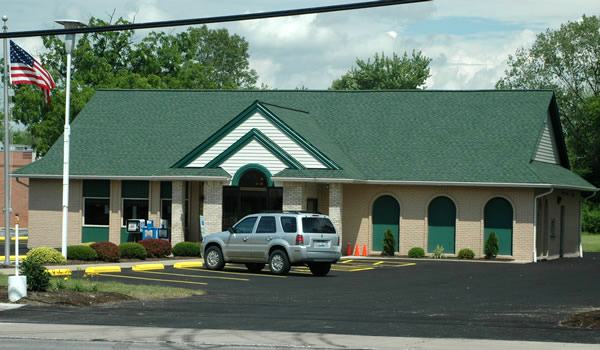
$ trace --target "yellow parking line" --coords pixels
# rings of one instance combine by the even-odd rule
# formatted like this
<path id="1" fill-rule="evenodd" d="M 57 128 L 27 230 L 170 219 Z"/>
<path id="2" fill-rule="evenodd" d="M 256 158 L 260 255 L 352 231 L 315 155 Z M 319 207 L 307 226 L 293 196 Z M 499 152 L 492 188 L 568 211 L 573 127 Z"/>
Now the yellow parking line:
<path id="1" fill-rule="evenodd" d="M 404 263 L 406 264 L 397 265 L 397 267 L 412 266 L 416 265 L 416 263 Z"/>
<path id="2" fill-rule="evenodd" d="M 140 277 L 128 276 L 116 275 L 104 273 L 102 273 L 98 275 L 101 276 L 105 276 L 121 278 L 130 279 L 148 280 L 153 281 L 167 282 L 174 283 L 192 284 L 201 285 L 207 285 L 207 283 L 203 282 L 179 281 L 177 280 L 157 279 Z"/>
<path id="3" fill-rule="evenodd" d="M 213 270 L 203 269 L 191 268 L 180 268 L 183 270 L 201 271 L 206 272 L 224 274 L 231 274 L 240 275 L 240 273 L 238 272 L 219 271 Z M 267 277 L 280 278 L 284 278 L 287 276 L 264 274 L 244 273 L 244 276 L 248 275 L 253 276 Z M 231 267 L 233 266 L 228 266 L 228 268 L 232 268 L 241 269 L 243 268 Z"/>
<path id="4" fill-rule="evenodd" d="M 379 261 L 375 263 L 372 265 L 376 265 L 374 266 L 379 265 L 385 262 L 383 261 Z"/>
<path id="5" fill-rule="evenodd" d="M 347 260 L 346 260 L 339 262 L 342 264 L 348 263 L 354 261 L 351 259 Z"/>
<path id="6" fill-rule="evenodd" d="M 219 279 L 234 280 L 245 281 L 249 281 L 249 279 L 238 278 L 230 277 L 226 277 L 206 276 L 190 275 L 182 274 L 170 273 L 166 272 L 150 271 L 138 271 L 140 272 L 154 274 L 170 275 L 175 276 L 191 277 L 196 278 L 206 278 Z"/>
<path id="7" fill-rule="evenodd" d="M 375 268 L 371 267 L 369 268 L 361 268 L 349 270 L 347 271 L 352 272 L 361 271 L 372 270 Z"/>

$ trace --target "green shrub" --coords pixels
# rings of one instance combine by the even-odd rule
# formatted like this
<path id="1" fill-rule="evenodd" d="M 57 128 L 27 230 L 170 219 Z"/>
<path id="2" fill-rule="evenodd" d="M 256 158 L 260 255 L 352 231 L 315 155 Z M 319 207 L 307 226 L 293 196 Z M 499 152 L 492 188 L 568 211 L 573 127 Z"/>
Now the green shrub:
<path id="1" fill-rule="evenodd" d="M 120 251 L 117 245 L 111 242 L 98 242 L 89 246 L 96 251 L 99 260 L 110 262 L 115 262 L 119 261 L 120 257 Z"/>
<path id="2" fill-rule="evenodd" d="M 77 245 L 73 246 L 67 246 L 67 258 L 71 260 L 79 260 L 90 261 L 95 260 L 99 257 L 94 249 L 87 245 Z"/>
<path id="3" fill-rule="evenodd" d="M 35 258 L 39 260 L 42 264 L 49 263 L 54 263 L 65 264 L 66 260 L 59 251 L 53 248 L 43 247 L 39 247 L 31 250 L 27 253 L 27 259 L 31 258 Z"/>
<path id="4" fill-rule="evenodd" d="M 384 233 L 383 246 L 383 250 L 382 255 L 393 256 L 394 254 L 396 243 L 394 235 L 392 230 L 391 229 L 387 229 Z"/>
<path id="5" fill-rule="evenodd" d="M 200 256 L 201 254 L 201 245 L 200 243 L 190 242 L 181 242 L 176 244 L 173 248 L 173 255 L 178 256 Z"/>
<path id="6" fill-rule="evenodd" d="M 50 275 L 45 268 L 42 261 L 36 256 L 31 256 L 23 261 L 20 267 L 20 272 L 27 277 L 27 282 L 28 290 L 37 291 L 45 291 L 49 288 L 50 284 Z"/>
<path id="7" fill-rule="evenodd" d="M 423 248 L 416 247 L 409 249 L 408 256 L 411 258 L 421 258 L 425 256 L 425 253 Z"/>
<path id="8" fill-rule="evenodd" d="M 496 232 L 491 232 L 488 237 L 488 238 L 485 243 L 485 250 L 484 248 L 486 258 L 490 259 L 496 257 L 498 253 L 499 249 L 499 244 L 498 239 L 495 233 Z"/>
<path id="9" fill-rule="evenodd" d="M 126 242 L 122 243 L 118 246 L 120 250 L 121 258 L 141 259 L 145 259 L 147 255 L 147 251 L 141 244 L 133 242 Z"/>
<path id="10" fill-rule="evenodd" d="M 584 232 L 596 234 L 600 234 L 600 203 L 594 203 L 587 201 L 583 204 L 582 219 L 582 228 Z"/>
<path id="11" fill-rule="evenodd" d="M 169 241 L 161 239 L 145 239 L 138 242 L 143 245 L 147 252 L 147 256 L 153 258 L 153 257 L 158 258 L 163 258 L 170 255 L 172 251 L 171 245 Z"/>
<path id="12" fill-rule="evenodd" d="M 441 246 L 439 245 L 438 244 L 434 250 L 432 257 L 435 259 L 441 259 L 445 258 L 444 252 L 444 248 Z"/>
<path id="13" fill-rule="evenodd" d="M 473 259 L 475 255 L 473 251 L 471 249 L 467 248 L 463 248 L 458 252 L 457 257 L 460 259 Z"/>

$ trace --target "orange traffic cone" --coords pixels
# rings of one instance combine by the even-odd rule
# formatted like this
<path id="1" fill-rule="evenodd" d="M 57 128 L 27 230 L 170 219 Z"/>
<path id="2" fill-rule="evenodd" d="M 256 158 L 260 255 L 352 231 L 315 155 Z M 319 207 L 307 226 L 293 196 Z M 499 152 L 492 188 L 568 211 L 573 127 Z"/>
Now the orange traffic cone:
<path id="1" fill-rule="evenodd" d="M 360 253 L 358 244 L 356 244 L 355 249 L 355 251 L 354 255 L 356 256 L 360 256 Z"/>
<path id="2" fill-rule="evenodd" d="M 346 255 L 348 256 L 352 255 L 351 244 L 349 243 L 348 242 Z"/>
<path id="3" fill-rule="evenodd" d="M 363 245 L 362 256 L 367 256 L 367 251 L 366 244 Z"/>

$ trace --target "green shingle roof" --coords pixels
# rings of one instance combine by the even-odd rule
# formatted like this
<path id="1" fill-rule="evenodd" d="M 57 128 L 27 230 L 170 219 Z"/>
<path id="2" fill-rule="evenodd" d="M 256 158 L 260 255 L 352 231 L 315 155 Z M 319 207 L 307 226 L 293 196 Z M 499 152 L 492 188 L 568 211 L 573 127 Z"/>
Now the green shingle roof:
<path id="1" fill-rule="evenodd" d="M 557 130 L 562 166 L 531 161 L 549 111 L 553 118 L 558 118 L 553 92 L 548 90 L 525 91 L 436 91 L 432 90 L 390 91 L 283 91 L 277 90 L 253 91 L 222 90 L 218 91 L 162 90 L 99 90 L 72 123 L 70 174 L 75 177 L 95 176 L 100 177 L 232 177 L 220 168 L 172 168 L 175 164 L 256 101 L 341 168 L 340 170 L 288 169 L 276 174 L 274 178 L 315 178 L 364 181 L 449 182 L 520 184 L 549 184 L 595 190 L 593 186 L 568 170 L 561 129 Z M 43 158 L 15 172 L 23 176 L 57 176 L 62 174 L 62 137 Z"/>

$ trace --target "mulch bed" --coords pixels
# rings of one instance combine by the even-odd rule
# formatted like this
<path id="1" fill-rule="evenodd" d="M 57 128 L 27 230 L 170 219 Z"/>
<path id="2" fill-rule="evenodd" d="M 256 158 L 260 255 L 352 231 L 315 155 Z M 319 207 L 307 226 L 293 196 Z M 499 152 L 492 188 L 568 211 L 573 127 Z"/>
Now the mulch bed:
<path id="1" fill-rule="evenodd" d="M 561 326 L 571 327 L 591 329 L 600 329 L 600 310 L 596 310 L 594 311 L 584 312 L 569 317 L 561 322 Z"/>
<path id="2" fill-rule="evenodd" d="M 23 298 L 16 302 L 18 304 L 26 304 L 30 306 L 49 306 L 47 305 L 81 307 L 105 304 L 117 303 L 127 301 L 138 300 L 130 296 L 118 293 L 110 292 L 78 292 L 70 290 L 58 290 L 56 291 L 41 292 L 27 291 L 27 297 Z M 8 287 L 4 286 L 0 286 L 0 303 L 10 303 L 8 296 Z"/>

